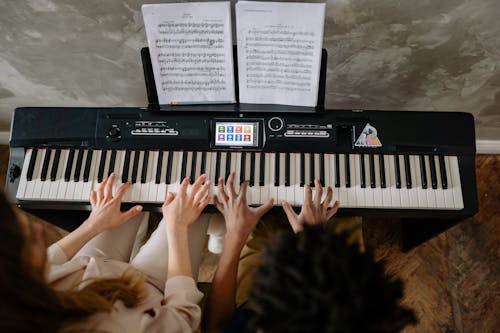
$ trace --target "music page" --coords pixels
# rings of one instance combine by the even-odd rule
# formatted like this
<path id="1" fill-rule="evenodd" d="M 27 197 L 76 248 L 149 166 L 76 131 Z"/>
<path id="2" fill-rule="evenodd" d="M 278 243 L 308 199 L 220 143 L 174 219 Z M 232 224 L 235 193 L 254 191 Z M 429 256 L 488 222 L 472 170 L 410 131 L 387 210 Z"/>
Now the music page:
<path id="1" fill-rule="evenodd" d="M 325 8 L 325 3 L 294 3 L 239 1 L 236 5 L 236 26 L 238 50 L 239 98 L 241 103 L 278 104 L 316 107 L 318 94 Z"/>
<path id="2" fill-rule="evenodd" d="M 142 10 L 153 69 L 159 104 L 232 103 L 235 99 L 231 26 L 230 2 L 183 3 L 171 3 L 142 5 Z"/>

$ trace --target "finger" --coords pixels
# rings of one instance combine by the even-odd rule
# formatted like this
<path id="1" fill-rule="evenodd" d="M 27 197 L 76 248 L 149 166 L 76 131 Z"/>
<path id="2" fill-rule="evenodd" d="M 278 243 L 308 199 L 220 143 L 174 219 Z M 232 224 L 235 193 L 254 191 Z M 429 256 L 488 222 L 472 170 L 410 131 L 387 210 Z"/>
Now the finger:
<path id="1" fill-rule="evenodd" d="M 92 207 L 94 207 L 96 204 L 97 199 L 97 195 L 95 191 L 93 189 L 90 194 L 90 202 Z"/>
<path id="2" fill-rule="evenodd" d="M 195 197 L 202 186 L 202 185 L 206 178 L 206 175 L 203 174 L 197 178 L 192 187 L 191 186 L 190 195 L 193 197 Z"/>
<path id="3" fill-rule="evenodd" d="M 187 190 L 189 183 L 189 177 L 185 177 L 181 183 L 178 194 L 181 195 L 185 195 L 187 194 Z"/>
<path id="4" fill-rule="evenodd" d="M 234 186 L 235 172 L 231 172 L 228 178 L 227 185 L 229 193 L 232 199 L 235 199 L 237 196 Z"/>
<path id="5" fill-rule="evenodd" d="M 197 203 L 201 202 L 208 192 L 210 187 L 210 181 L 208 181 L 199 189 L 194 197 L 194 202 Z"/>
<path id="6" fill-rule="evenodd" d="M 312 192 L 310 186 L 307 184 L 305 184 L 304 187 L 304 204 L 312 204 Z"/>
<path id="7" fill-rule="evenodd" d="M 240 198 L 245 202 L 246 205 L 247 199 L 247 194 L 249 183 L 249 181 L 244 181 L 241 186 L 239 193 Z"/>
<path id="8" fill-rule="evenodd" d="M 326 215 L 328 219 L 328 220 L 335 215 L 338 210 L 339 206 L 339 202 L 337 201 L 336 200 L 333 206 L 333 207 L 327 210 Z"/>
<path id="9" fill-rule="evenodd" d="M 329 207 L 333 197 L 333 191 L 331 187 L 332 186 L 328 186 L 327 191 L 327 195 L 326 193 L 325 199 L 322 204 L 322 205 L 324 208 L 328 208 Z"/>
<path id="10" fill-rule="evenodd" d="M 198 207 L 198 212 L 201 213 L 209 203 L 210 199 L 208 195 L 203 201 L 201 201 Z"/>
<path id="11" fill-rule="evenodd" d="M 224 207 L 222 203 L 221 203 L 217 197 L 218 196 L 214 196 L 214 203 L 215 207 L 219 210 L 219 212 L 223 213 L 224 209 Z"/>
<path id="12" fill-rule="evenodd" d="M 289 202 L 288 202 L 284 200 L 282 202 L 282 206 L 288 219 L 288 221 L 294 221 L 297 217 L 298 216 L 293 209 Z"/>
<path id="13" fill-rule="evenodd" d="M 131 208 L 127 211 L 123 213 L 122 212 L 121 218 L 123 222 L 124 222 L 137 215 L 142 212 L 143 208 L 142 206 L 138 205 Z"/>
<path id="14" fill-rule="evenodd" d="M 106 185 L 107 182 L 107 178 L 103 180 L 97 191 L 97 196 L 98 202 L 102 201 L 104 197 L 104 189 Z"/>
<path id="15" fill-rule="evenodd" d="M 112 194 L 112 190 L 114 182 L 116 177 L 114 173 L 112 173 L 108 179 L 106 185 L 104 189 L 104 198 L 107 199 L 111 199 L 113 195 Z"/>
<path id="16" fill-rule="evenodd" d="M 130 188 L 131 184 L 129 181 L 121 186 L 120 187 L 117 191 L 115 197 L 115 199 L 120 200 L 122 200 L 122 198 L 126 191 Z"/>
<path id="17" fill-rule="evenodd" d="M 221 177 L 219 179 L 219 199 L 220 197 L 221 201 L 226 202 L 230 199 L 229 198 L 225 190 L 224 179 L 225 178 Z"/>
<path id="18" fill-rule="evenodd" d="M 323 189 L 319 179 L 315 179 L 314 181 L 315 185 L 315 205 L 319 207 L 321 203 L 322 193 L 323 195 Z"/>
<path id="19" fill-rule="evenodd" d="M 270 198 L 266 203 L 254 209 L 255 213 L 257 214 L 258 218 L 260 218 L 273 207 L 274 198 Z"/>
<path id="20" fill-rule="evenodd" d="M 175 195 L 173 193 L 169 192 L 168 191 L 167 196 L 164 203 L 163 204 L 164 207 L 168 206 L 175 198 Z"/>

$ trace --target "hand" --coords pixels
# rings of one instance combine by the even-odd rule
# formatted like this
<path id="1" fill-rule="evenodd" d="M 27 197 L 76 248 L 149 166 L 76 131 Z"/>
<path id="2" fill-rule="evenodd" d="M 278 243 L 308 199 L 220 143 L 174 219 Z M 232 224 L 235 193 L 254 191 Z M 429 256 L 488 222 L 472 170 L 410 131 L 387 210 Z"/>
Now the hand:
<path id="1" fill-rule="evenodd" d="M 219 180 L 219 193 L 218 197 L 214 197 L 214 203 L 217 208 L 223 215 L 225 219 L 227 236 L 234 237 L 241 242 L 245 242 L 259 220 L 264 214 L 272 208 L 273 204 L 273 199 L 270 199 L 264 204 L 259 207 L 252 208 L 247 205 L 247 200 L 246 195 L 248 187 L 248 181 L 243 183 L 238 194 L 236 192 L 234 186 L 235 173 L 233 171 L 229 177 L 226 185 L 227 189 L 224 188 L 224 179 L 222 176 Z"/>
<path id="2" fill-rule="evenodd" d="M 207 175 L 201 175 L 195 182 L 189 192 L 187 190 L 189 183 L 189 177 L 184 178 L 181 184 L 177 196 L 170 192 L 169 192 L 162 208 L 163 215 L 165 219 L 167 227 L 167 231 L 176 228 L 186 228 L 196 220 L 209 202 L 209 196 L 207 195 L 211 181 L 205 181 Z"/>
<path id="3" fill-rule="evenodd" d="M 300 214 L 297 215 L 288 201 L 282 201 L 283 208 L 288 218 L 290 225 L 295 233 L 302 231 L 304 222 L 311 225 L 323 223 L 327 221 L 338 211 L 339 204 L 336 200 L 332 208 L 329 207 L 332 201 L 333 193 L 332 188 L 328 186 L 325 200 L 321 202 L 323 191 L 321 184 L 318 179 L 315 179 L 315 197 L 313 202 L 311 189 L 309 185 L 304 185 L 305 189 L 305 199 L 301 209 Z"/>
<path id="4" fill-rule="evenodd" d="M 122 213 L 120 207 L 123 196 L 130 186 L 130 183 L 123 184 L 117 191 L 114 198 L 112 192 L 113 186 L 116 176 L 113 172 L 108 179 L 104 179 L 97 191 L 91 191 L 90 198 L 92 209 L 90 216 L 84 223 L 87 223 L 91 229 L 98 233 L 121 225 L 131 218 L 139 214 L 142 210 L 142 206 L 138 205 L 133 207 L 127 211 Z"/>

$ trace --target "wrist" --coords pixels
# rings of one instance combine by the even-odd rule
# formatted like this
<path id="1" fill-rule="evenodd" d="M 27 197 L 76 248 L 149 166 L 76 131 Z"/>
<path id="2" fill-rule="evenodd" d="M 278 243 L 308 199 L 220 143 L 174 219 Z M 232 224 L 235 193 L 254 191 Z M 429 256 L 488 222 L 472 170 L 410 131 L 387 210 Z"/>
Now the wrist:
<path id="1" fill-rule="evenodd" d="M 248 236 L 236 234 L 237 233 L 227 232 L 224 237 L 224 248 L 239 249 L 241 250 L 245 244 L 248 238 Z"/>
<path id="2" fill-rule="evenodd" d="M 99 234 L 104 231 L 106 230 L 98 226 L 98 224 L 93 222 L 91 219 L 87 219 L 81 224 L 79 228 L 83 233 L 92 237 L 93 237 Z"/>

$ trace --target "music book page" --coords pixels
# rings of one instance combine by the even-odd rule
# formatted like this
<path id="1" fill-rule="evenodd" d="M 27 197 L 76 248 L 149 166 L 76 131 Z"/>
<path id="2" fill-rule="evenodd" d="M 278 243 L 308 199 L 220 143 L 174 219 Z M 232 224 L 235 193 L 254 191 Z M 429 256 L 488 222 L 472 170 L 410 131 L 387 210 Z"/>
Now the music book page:
<path id="1" fill-rule="evenodd" d="M 231 26 L 230 2 L 225 2 L 147 4 L 142 6 L 142 10 L 157 92 L 160 105 L 167 104 L 233 103 L 235 99 Z"/>
<path id="2" fill-rule="evenodd" d="M 302 106 L 316 106 L 318 93 L 325 10 L 325 3 L 311 3 L 239 1 L 236 5 L 236 22 L 239 82 L 239 99 L 241 103 L 274 104 L 280 104 Z"/>

